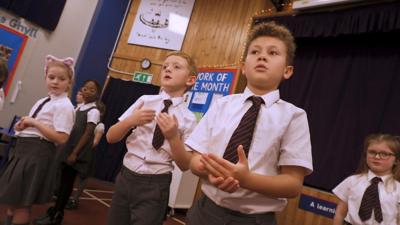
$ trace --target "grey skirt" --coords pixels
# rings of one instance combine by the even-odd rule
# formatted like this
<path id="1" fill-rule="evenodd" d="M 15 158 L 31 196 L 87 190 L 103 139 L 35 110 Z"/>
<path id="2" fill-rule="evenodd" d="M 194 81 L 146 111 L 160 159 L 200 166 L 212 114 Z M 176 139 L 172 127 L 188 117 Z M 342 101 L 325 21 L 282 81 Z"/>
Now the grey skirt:
<path id="1" fill-rule="evenodd" d="M 18 137 L 15 148 L 11 152 L 10 157 L 6 164 L 0 172 L 0 204 L 5 204 L 15 206 L 29 206 L 33 204 L 43 204 L 51 201 L 54 187 L 54 171 L 52 170 L 55 159 L 55 145 L 52 143 L 43 139 L 31 137 Z"/>

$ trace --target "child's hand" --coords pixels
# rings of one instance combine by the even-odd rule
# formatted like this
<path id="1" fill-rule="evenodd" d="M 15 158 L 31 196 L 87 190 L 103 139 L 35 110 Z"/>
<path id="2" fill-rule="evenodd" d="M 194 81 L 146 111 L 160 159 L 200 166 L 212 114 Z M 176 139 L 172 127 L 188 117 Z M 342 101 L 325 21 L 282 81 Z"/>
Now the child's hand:
<path id="1" fill-rule="evenodd" d="M 14 130 L 19 131 L 21 131 L 25 129 L 26 128 L 28 127 L 24 124 L 24 121 L 25 117 L 22 117 L 14 126 Z"/>
<path id="2" fill-rule="evenodd" d="M 75 153 L 71 153 L 67 158 L 66 163 L 69 165 L 73 165 L 76 161 L 77 159 L 77 155 Z"/>
<path id="3" fill-rule="evenodd" d="M 217 177 L 216 178 L 213 174 L 209 173 L 208 175 L 208 179 L 210 183 L 214 185 L 216 187 L 226 192 L 231 193 L 232 193 L 238 190 L 240 186 L 238 180 L 235 179 L 231 177 L 224 178 L 219 176 Z"/>
<path id="4" fill-rule="evenodd" d="M 149 109 L 143 109 L 144 102 L 141 102 L 137 109 L 135 109 L 129 117 L 127 117 L 128 122 L 133 126 L 140 126 L 149 123 L 153 121 L 155 117 L 155 110 Z"/>
<path id="5" fill-rule="evenodd" d="M 178 134 L 178 121 L 174 114 L 172 116 L 166 113 L 161 113 L 156 117 L 156 121 L 165 138 L 165 139 L 169 140 L 177 136 Z"/>
<path id="6" fill-rule="evenodd" d="M 31 117 L 24 117 L 23 120 L 23 122 L 22 122 L 26 129 L 26 127 L 35 127 L 35 125 L 37 121 L 37 120 Z"/>
<path id="7" fill-rule="evenodd" d="M 206 170 L 211 174 L 216 177 L 222 177 L 226 179 L 230 177 L 238 181 L 239 181 L 239 185 L 250 172 L 248 166 L 248 162 L 242 145 L 239 145 L 237 149 L 238 155 L 238 163 L 234 164 L 226 160 L 211 153 L 209 154 L 202 155 L 201 161 L 205 166 Z"/>

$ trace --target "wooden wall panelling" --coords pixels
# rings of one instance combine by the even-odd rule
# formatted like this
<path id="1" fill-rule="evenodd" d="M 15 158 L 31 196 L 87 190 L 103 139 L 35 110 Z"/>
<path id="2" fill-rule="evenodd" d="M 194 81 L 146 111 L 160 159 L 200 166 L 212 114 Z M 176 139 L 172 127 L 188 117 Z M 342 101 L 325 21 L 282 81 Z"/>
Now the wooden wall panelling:
<path id="1" fill-rule="evenodd" d="M 183 44 L 182 49 L 193 57 L 199 67 L 233 64 L 237 67 L 243 50 L 243 45 L 246 39 L 247 35 L 249 19 L 256 13 L 264 9 L 271 8 L 272 4 L 268 1 L 262 0 L 254 0 L 250 1 L 244 0 L 196 0 L 193 9 L 186 35 Z M 159 85 L 159 72 L 163 61 L 166 55 L 170 50 L 161 49 L 129 44 L 127 43 L 132 26 L 140 3 L 140 1 L 133 1 L 129 11 L 115 52 L 113 55 L 112 68 L 123 71 L 132 72 L 137 70 L 141 71 L 139 63 L 142 58 L 147 57 L 152 61 L 152 67 L 146 72 L 153 73 L 153 84 Z M 118 74 L 114 72 L 110 72 L 110 76 L 127 79 L 132 79 L 129 75 Z"/>
<path id="2" fill-rule="evenodd" d="M 319 215 L 313 213 L 299 208 L 299 202 L 300 196 L 289 200 L 287 207 L 281 212 L 277 213 L 276 217 L 278 225 L 330 225 L 334 222 L 330 218 Z M 337 197 L 333 194 L 304 186 L 302 192 L 303 194 L 311 196 L 315 198 L 325 200 L 333 203 L 337 203 L 338 201 Z"/>

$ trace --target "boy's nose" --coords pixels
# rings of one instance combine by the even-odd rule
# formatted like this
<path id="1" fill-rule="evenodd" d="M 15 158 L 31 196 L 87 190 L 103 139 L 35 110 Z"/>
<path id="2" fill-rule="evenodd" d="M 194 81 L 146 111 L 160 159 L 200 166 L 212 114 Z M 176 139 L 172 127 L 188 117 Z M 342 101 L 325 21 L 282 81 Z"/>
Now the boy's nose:
<path id="1" fill-rule="evenodd" d="M 265 54 L 261 54 L 258 56 L 258 60 L 261 60 L 266 61 L 267 60 L 267 56 L 266 58 Z"/>

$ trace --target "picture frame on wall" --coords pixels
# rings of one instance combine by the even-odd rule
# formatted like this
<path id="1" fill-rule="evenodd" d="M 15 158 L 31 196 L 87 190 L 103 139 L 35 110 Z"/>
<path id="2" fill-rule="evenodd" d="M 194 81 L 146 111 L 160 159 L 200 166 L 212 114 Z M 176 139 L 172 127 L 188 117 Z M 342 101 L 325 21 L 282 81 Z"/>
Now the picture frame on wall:
<path id="1" fill-rule="evenodd" d="M 191 15 L 195 1 L 196 0 L 176 0 L 172 1 L 158 0 L 142 0 L 140 4 L 128 39 L 128 43 L 151 47 L 173 50 L 180 50 L 185 36 Z"/>
<path id="2" fill-rule="evenodd" d="M 9 74 L 4 86 L 4 91 L 6 97 L 9 91 L 19 62 L 25 47 L 28 37 L 22 33 L 19 32 L 0 24 L 0 57 L 4 58 L 8 61 Z"/>

